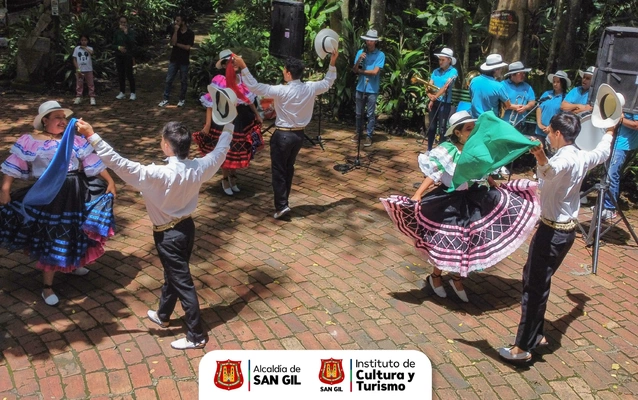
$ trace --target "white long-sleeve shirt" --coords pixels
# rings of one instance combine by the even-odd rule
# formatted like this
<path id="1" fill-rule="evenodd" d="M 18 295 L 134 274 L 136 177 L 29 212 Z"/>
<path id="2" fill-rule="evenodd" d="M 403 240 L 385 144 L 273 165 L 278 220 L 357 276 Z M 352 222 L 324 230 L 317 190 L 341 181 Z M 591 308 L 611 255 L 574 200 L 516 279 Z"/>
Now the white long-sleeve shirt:
<path id="1" fill-rule="evenodd" d="M 540 183 L 541 216 L 551 221 L 564 223 L 577 219 L 580 205 L 580 190 L 582 182 L 587 172 L 604 161 L 609 157 L 612 138 L 610 134 L 605 134 L 595 149 L 591 151 L 580 150 L 573 145 L 568 145 L 559 149 L 546 165 L 537 167 L 537 173 Z"/>
<path id="2" fill-rule="evenodd" d="M 313 112 L 315 97 L 320 94 L 327 92 L 333 84 L 336 78 L 336 67 L 330 66 L 323 80 L 315 82 L 302 82 L 299 80 L 290 81 L 287 85 L 270 85 L 258 83 L 248 70 L 248 68 L 244 68 L 241 72 L 243 82 L 251 91 L 257 95 L 263 96 L 274 99 L 274 105 L 277 116 L 276 121 L 276 126 L 284 128 L 294 128 L 303 129 L 310 122 Z"/>
<path id="3" fill-rule="evenodd" d="M 145 201 L 150 220 L 155 226 L 166 224 L 177 218 L 183 217 L 193 213 L 196 208 L 200 187 L 214 175 L 224 162 L 232 137 L 233 124 L 225 126 L 222 134 L 214 150 L 201 158 L 183 160 L 175 156 L 168 157 L 166 165 L 144 165 L 129 160 L 121 156 L 97 134 L 91 135 L 89 141 L 102 161 L 118 175 L 122 180 L 140 190 Z"/>

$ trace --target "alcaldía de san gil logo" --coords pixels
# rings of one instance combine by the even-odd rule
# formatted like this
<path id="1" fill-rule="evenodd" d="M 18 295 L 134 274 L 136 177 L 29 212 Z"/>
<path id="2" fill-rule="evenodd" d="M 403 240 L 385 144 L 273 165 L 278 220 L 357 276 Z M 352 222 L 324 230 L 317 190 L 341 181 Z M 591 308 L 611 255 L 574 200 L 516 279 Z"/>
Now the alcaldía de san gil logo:
<path id="1" fill-rule="evenodd" d="M 218 388 L 226 390 L 233 390 L 242 386 L 244 382 L 243 375 L 241 371 L 241 361 L 235 361 L 228 360 L 224 361 L 217 361 L 217 367 L 214 379 L 214 383 Z"/>

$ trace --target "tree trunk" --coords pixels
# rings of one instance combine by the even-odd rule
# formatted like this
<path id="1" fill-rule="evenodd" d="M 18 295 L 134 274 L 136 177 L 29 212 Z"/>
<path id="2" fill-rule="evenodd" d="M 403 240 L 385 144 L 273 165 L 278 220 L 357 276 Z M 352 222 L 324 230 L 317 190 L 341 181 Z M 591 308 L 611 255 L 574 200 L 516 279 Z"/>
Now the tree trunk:
<path id="1" fill-rule="evenodd" d="M 546 74 L 553 73 L 557 69 L 556 62 L 556 52 L 557 46 L 561 36 L 564 34 L 561 28 L 563 24 L 563 11 L 562 13 L 563 5 L 563 0 L 556 0 L 555 6 L 556 20 L 555 19 L 554 29 L 550 46 L 546 68 Z"/>
<path id="2" fill-rule="evenodd" d="M 518 22 L 516 33 L 508 38 L 502 38 L 494 37 L 491 44 L 490 53 L 496 53 L 501 54 L 505 62 L 510 63 L 521 60 L 523 42 L 526 31 L 528 16 L 527 1 L 517 0 L 499 0 L 497 10 L 511 10 L 516 14 Z"/>
<path id="3" fill-rule="evenodd" d="M 341 9 L 331 13 L 330 18 L 330 28 L 336 32 L 341 36 L 342 34 L 342 26 L 341 22 L 346 18 L 342 16 L 343 7 L 343 3 Z M 335 3 L 339 0 L 328 0 L 328 4 L 331 5 Z M 345 4 L 348 1 L 344 1 Z"/>
<path id="4" fill-rule="evenodd" d="M 341 16 L 343 19 L 344 20 L 350 20 L 350 0 L 342 0 L 341 9 Z"/>
<path id="5" fill-rule="evenodd" d="M 467 33 L 464 18 L 456 18 L 453 22 L 453 31 L 455 33 L 452 37 L 452 49 L 454 52 L 457 59 L 457 65 L 455 66 L 459 74 L 459 78 L 456 85 L 463 84 L 462 78 L 467 71 L 466 54 L 469 53 L 469 49 L 466 45 Z M 454 0 L 454 3 L 457 7 L 466 8 L 465 0 Z"/>
<path id="6" fill-rule="evenodd" d="M 386 0 L 371 0 L 370 15 L 370 28 L 377 30 L 380 37 L 383 33 L 385 28 L 385 18 Z"/>
<path id="7" fill-rule="evenodd" d="M 572 67 L 575 67 L 574 62 L 576 59 L 576 33 L 581 16 L 580 14 L 581 0 L 569 0 L 566 2 L 567 9 L 564 15 L 566 16 L 566 29 L 562 31 L 564 36 L 560 46 L 560 50 L 558 54 L 557 65 L 562 69 L 568 69 Z"/>

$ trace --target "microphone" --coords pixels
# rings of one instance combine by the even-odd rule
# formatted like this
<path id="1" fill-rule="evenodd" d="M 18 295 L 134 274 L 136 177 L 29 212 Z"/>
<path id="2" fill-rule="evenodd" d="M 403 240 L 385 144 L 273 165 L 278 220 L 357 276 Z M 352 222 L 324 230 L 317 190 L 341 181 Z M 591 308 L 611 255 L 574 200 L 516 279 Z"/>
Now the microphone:
<path id="1" fill-rule="evenodd" d="M 357 66 L 358 69 L 362 69 L 364 68 L 364 64 L 363 66 L 365 60 L 364 58 L 360 58 L 360 60 Z M 367 57 L 367 47 L 365 43 L 363 45 L 363 49 L 362 56 L 364 53 Z"/>

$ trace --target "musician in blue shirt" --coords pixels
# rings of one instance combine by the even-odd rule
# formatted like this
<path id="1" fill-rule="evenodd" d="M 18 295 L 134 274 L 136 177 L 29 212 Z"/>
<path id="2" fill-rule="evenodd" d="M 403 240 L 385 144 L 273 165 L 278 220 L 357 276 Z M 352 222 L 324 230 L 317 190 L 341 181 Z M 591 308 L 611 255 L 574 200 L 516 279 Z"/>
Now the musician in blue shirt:
<path id="1" fill-rule="evenodd" d="M 385 54 L 377 48 L 379 38 L 376 30 L 370 29 L 366 34 L 360 37 L 365 41 L 365 51 L 361 48 L 356 55 L 353 70 L 358 76 L 355 99 L 356 103 L 356 133 L 352 141 L 357 142 L 363 131 L 363 114 L 365 109 L 367 121 L 366 126 L 366 135 L 363 146 L 368 147 L 372 145 L 372 137 L 374 132 L 376 116 L 375 117 L 376 101 L 378 96 L 380 85 L 380 75 L 385 63 Z"/>
<path id="2" fill-rule="evenodd" d="M 473 79 L 470 84 L 471 107 L 470 111 L 473 118 L 478 118 L 483 112 L 492 111 L 498 115 L 499 113 L 499 102 L 503 103 L 507 109 L 511 106 L 509 98 L 501 83 L 495 79 L 496 74 L 499 70 L 507 65 L 499 54 L 490 54 L 487 58 L 485 63 L 480 66 L 481 75 Z"/>
<path id="3" fill-rule="evenodd" d="M 560 112 L 562 102 L 565 98 L 567 90 L 572 83 L 565 72 L 559 69 L 555 74 L 548 74 L 548 80 L 553 84 L 553 89 L 547 91 L 542 94 L 539 100 L 540 104 L 536 111 L 536 117 L 537 125 L 535 135 L 541 137 L 546 137 L 549 124 L 552 117 Z"/>
<path id="4" fill-rule="evenodd" d="M 450 113 L 452 101 L 452 95 L 451 90 L 455 80 L 458 78 L 458 73 L 455 67 L 452 66 L 456 64 L 456 59 L 453 55 L 453 51 L 448 48 L 443 48 L 440 53 L 435 54 L 439 60 L 439 67 L 431 73 L 430 83 L 440 89 L 436 92 L 427 94 L 430 100 L 429 105 L 429 125 L 427 133 L 428 141 L 428 152 L 432 149 L 437 130 L 437 128 L 442 137 L 446 130 L 447 121 Z"/>
<path id="5" fill-rule="evenodd" d="M 572 89 L 566 96 L 561 105 L 561 110 L 566 111 L 570 111 L 576 114 L 580 114 L 584 112 L 591 112 L 592 108 L 589 104 L 589 92 L 592 82 L 593 75 L 595 71 L 595 67 L 591 66 L 585 71 L 578 70 L 578 72 L 581 79 L 581 86 Z"/>
<path id="6" fill-rule="evenodd" d="M 508 73 L 504 74 L 505 79 L 502 84 L 510 100 L 510 107 L 505 110 L 503 120 L 514 126 L 522 122 L 527 114 L 536 104 L 535 98 L 535 94 L 531 86 L 525 81 L 526 73 L 532 70 L 529 68 L 525 68 L 522 62 L 519 61 L 509 64 Z M 520 125 L 518 128 L 522 128 Z"/>

